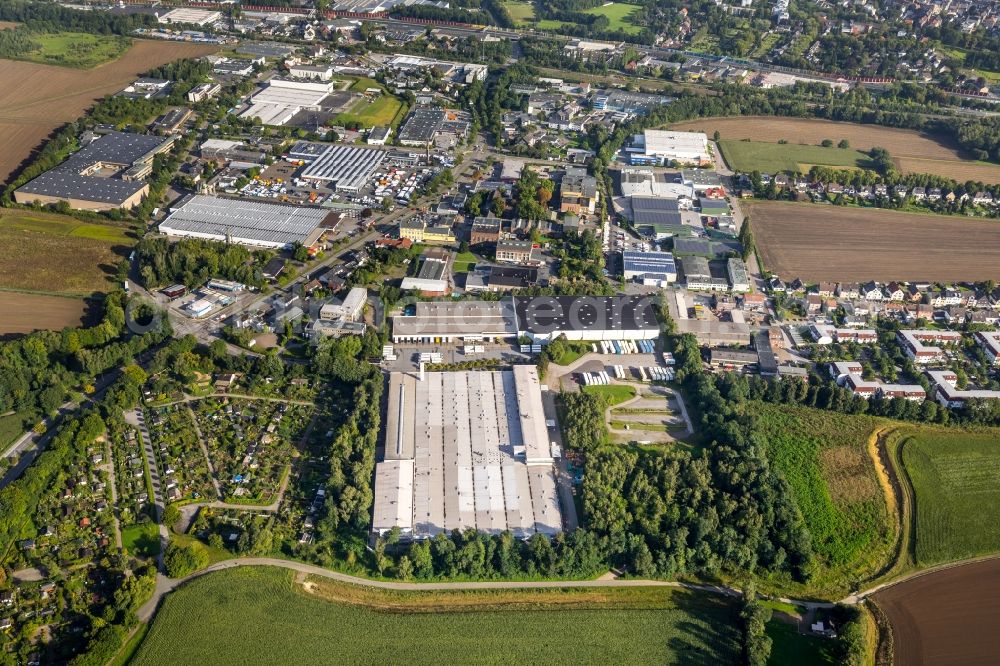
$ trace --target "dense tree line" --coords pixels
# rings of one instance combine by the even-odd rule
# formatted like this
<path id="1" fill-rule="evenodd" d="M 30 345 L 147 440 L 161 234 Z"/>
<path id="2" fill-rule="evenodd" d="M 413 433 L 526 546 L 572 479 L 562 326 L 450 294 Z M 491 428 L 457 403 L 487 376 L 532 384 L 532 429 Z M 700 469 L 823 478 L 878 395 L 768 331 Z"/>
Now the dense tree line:
<path id="1" fill-rule="evenodd" d="M 178 283 L 193 287 L 212 277 L 218 277 L 257 287 L 263 286 L 264 282 L 259 266 L 266 262 L 270 254 L 265 251 L 252 252 L 243 246 L 199 239 L 182 239 L 173 244 L 164 237 L 147 236 L 140 240 L 135 249 L 144 286 L 151 289 Z"/>
<path id="2" fill-rule="evenodd" d="M 398 5 L 391 10 L 390 15 L 394 18 L 413 18 L 438 21 L 448 21 L 481 25 L 496 25 L 496 22 L 491 14 L 483 10 L 446 7 L 439 7 L 432 5 Z"/>
<path id="3" fill-rule="evenodd" d="M 357 358 L 353 357 L 364 376 L 356 383 L 348 386 L 349 395 L 345 403 L 353 406 L 329 444 L 330 475 L 325 485 L 326 495 L 322 516 L 318 522 L 316 542 L 305 555 L 315 557 L 321 561 L 330 561 L 333 556 L 346 560 L 353 565 L 365 556 L 364 541 L 371 519 L 372 495 L 372 480 L 375 464 L 375 455 L 380 424 L 380 405 L 383 388 L 383 376 L 373 366 L 361 365 Z M 324 367 L 319 363 L 315 370 L 323 377 Z"/>
<path id="4" fill-rule="evenodd" d="M 126 36 L 131 35 L 135 29 L 145 27 L 154 27 L 158 24 L 156 17 L 149 14 L 119 14 L 101 11 L 83 11 L 72 9 L 56 3 L 25 0 L 5 0 L 0 6 L 0 20 L 22 23 L 29 31 L 44 32 L 70 31 L 108 35 L 112 34 Z"/>
<path id="5" fill-rule="evenodd" d="M 118 366 L 169 335 L 169 328 L 164 328 L 142 335 L 133 335 L 126 327 L 126 295 L 121 292 L 114 292 L 105 297 L 103 318 L 97 325 L 85 328 L 67 328 L 60 332 L 40 331 L 15 340 L 0 343 L 0 413 L 11 411 L 18 413 L 26 424 L 36 422 L 41 416 L 52 412 L 64 401 L 70 388 L 85 380 Z"/>

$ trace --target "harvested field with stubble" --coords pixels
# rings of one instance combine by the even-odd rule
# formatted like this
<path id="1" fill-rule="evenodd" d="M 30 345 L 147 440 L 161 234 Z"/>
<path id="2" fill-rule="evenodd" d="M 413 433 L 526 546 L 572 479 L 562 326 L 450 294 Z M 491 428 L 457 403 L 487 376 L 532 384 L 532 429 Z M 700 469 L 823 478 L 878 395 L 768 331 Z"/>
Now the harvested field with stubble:
<path id="1" fill-rule="evenodd" d="M 1000 221 L 928 214 L 905 213 L 894 211 L 784 202 L 755 202 L 742 204 L 752 226 L 758 252 L 765 269 L 785 279 L 799 278 L 807 281 L 926 280 L 934 282 L 985 281 L 1000 279 Z"/>
<path id="2" fill-rule="evenodd" d="M 1000 560 L 994 560 L 960 566 L 921 576 L 893 586 L 876 594 L 873 599 L 887 614 L 892 628 L 895 664 L 994 664 L 1000 651 L 1000 635 L 995 628 L 1000 615 Z"/>
<path id="3" fill-rule="evenodd" d="M 691 131 L 706 131 L 710 136 L 717 130 L 723 139 L 736 140 L 748 139 L 753 141 L 776 143 L 782 139 L 791 144 L 819 145 L 826 138 L 837 144 L 841 139 L 848 139 L 851 148 L 866 151 L 876 146 L 887 148 L 900 170 L 906 173 L 931 173 L 964 182 L 969 179 L 989 183 L 1000 183 L 1000 166 L 987 164 L 963 159 L 956 146 L 945 137 L 927 135 L 911 130 L 806 118 L 748 116 L 740 117 L 702 118 L 671 125 L 672 129 Z"/>
<path id="4" fill-rule="evenodd" d="M 131 48 L 119 59 L 88 70 L 84 70 L 19 61 L 0 60 L 0 105 L 0 143 L 4 148 L 0 158 L 0 181 L 6 182 L 10 176 L 56 128 L 79 117 L 100 98 L 118 91 L 143 72 L 168 62 L 188 57 L 198 57 L 217 51 L 218 46 L 159 41 L 136 40 Z"/>

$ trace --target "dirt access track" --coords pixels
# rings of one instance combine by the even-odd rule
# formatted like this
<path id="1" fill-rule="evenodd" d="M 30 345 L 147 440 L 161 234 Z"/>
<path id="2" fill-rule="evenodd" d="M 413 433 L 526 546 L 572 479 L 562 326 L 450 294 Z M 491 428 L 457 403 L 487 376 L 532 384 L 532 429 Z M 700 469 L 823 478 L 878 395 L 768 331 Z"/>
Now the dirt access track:
<path id="1" fill-rule="evenodd" d="M 958 566 L 914 578 L 881 591 L 872 597 L 889 618 L 893 633 L 894 663 L 901 666 L 996 663 L 1000 650 L 1000 633 L 996 629 L 1000 614 L 1000 558 Z"/>
<path id="2" fill-rule="evenodd" d="M 862 282 L 869 280 L 923 280 L 940 282 L 997 280 L 1000 276 L 1000 221 L 940 215 L 907 213 L 871 208 L 838 207 L 830 205 L 782 202 L 744 202 L 742 206 L 751 223 L 757 249 L 765 269 L 786 279 Z"/>
<path id="3" fill-rule="evenodd" d="M 756 141 L 774 143 L 783 140 L 791 144 L 819 145 L 826 138 L 836 143 L 845 138 L 853 149 L 865 151 L 877 146 L 887 149 L 900 170 L 906 173 L 930 173 L 955 179 L 960 182 L 971 180 L 989 183 L 1000 183 L 1000 166 L 985 164 L 963 159 L 956 145 L 946 137 L 925 134 L 912 130 L 885 127 L 877 125 L 837 122 L 819 119 L 759 116 L 703 118 L 671 125 L 672 129 L 691 131 L 704 131 L 711 136 L 717 130 L 723 139 Z"/>
<path id="4" fill-rule="evenodd" d="M 0 144 L 4 149 L 0 155 L 0 181 L 7 182 L 14 171 L 39 148 L 55 129 L 79 117 L 98 100 L 123 88 L 143 72 L 178 59 L 203 56 L 219 50 L 217 46 L 162 41 L 136 40 L 133 45 L 121 58 L 89 70 L 84 70 L 0 59 Z"/>

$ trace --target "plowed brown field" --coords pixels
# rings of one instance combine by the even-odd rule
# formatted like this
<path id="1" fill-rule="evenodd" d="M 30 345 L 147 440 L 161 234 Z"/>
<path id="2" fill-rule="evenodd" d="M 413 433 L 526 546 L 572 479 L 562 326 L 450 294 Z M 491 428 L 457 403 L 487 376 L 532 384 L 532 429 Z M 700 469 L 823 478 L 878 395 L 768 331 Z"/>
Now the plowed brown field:
<path id="1" fill-rule="evenodd" d="M 875 595 L 874 599 L 887 614 L 892 628 L 895 664 L 902 666 L 995 664 L 1000 653 L 1000 633 L 996 629 L 1000 616 L 1000 559 L 956 567 L 919 577 L 891 587 Z"/>
<path id="2" fill-rule="evenodd" d="M 775 142 L 783 139 L 792 144 L 819 145 L 825 138 L 836 142 L 847 138 L 851 147 L 860 150 L 868 150 L 876 146 L 886 148 L 894 158 L 899 169 L 906 173 L 931 173 L 952 178 L 960 182 L 971 180 L 1000 184 L 1000 167 L 963 160 L 956 146 L 945 138 L 922 134 L 915 131 L 880 126 L 828 121 L 819 119 L 758 116 L 740 117 L 702 118 L 672 125 L 673 130 L 704 131 L 711 135 L 717 130 L 723 139 Z"/>
<path id="3" fill-rule="evenodd" d="M 67 326 L 79 326 L 82 322 L 87 308 L 83 299 L 66 298 L 55 296 L 6 292 L 0 292 L 0 330 L 0 337 L 4 336 L 28 333 L 38 330 L 60 330 Z"/>
<path id="4" fill-rule="evenodd" d="M 77 118 L 97 100 L 122 88 L 142 72 L 177 59 L 202 56 L 217 51 L 217 46 L 145 40 L 137 40 L 125 55 L 114 61 L 89 70 L 82 70 L 17 61 L 0 60 L 0 147 L 0 181 L 6 182 L 11 174 L 44 140 L 56 128 Z"/>
<path id="5" fill-rule="evenodd" d="M 800 278 L 806 281 L 860 281 L 874 280 L 983 281 L 1000 279 L 1000 221 L 936 215 L 782 202 L 743 203 L 746 215 L 750 217 L 757 248 L 765 269 L 786 279 Z"/>

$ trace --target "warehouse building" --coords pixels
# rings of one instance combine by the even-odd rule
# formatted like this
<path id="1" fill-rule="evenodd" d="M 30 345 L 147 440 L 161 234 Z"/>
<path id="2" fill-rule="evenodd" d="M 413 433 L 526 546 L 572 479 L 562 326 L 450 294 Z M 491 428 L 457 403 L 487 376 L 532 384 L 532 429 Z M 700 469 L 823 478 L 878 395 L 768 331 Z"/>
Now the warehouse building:
<path id="1" fill-rule="evenodd" d="M 406 146 L 415 146 L 425 147 L 430 145 L 445 119 L 445 110 L 438 107 L 421 106 L 414 109 L 406 120 L 398 134 L 399 144 Z"/>
<path id="2" fill-rule="evenodd" d="M 170 10 L 158 17 L 158 22 L 162 24 L 186 24 L 204 26 L 213 24 L 221 20 L 222 14 L 218 11 L 192 8 L 185 8 L 181 7 Z"/>
<path id="3" fill-rule="evenodd" d="M 191 237 L 235 243 L 247 246 L 277 249 L 290 248 L 296 241 L 307 247 L 314 244 L 323 232 L 322 225 L 327 218 L 338 214 L 317 208 L 258 202 L 239 199 L 226 199 L 202 195 L 194 195 L 182 201 L 159 226 L 160 232 L 172 237 Z"/>
<path id="4" fill-rule="evenodd" d="M 280 126 L 286 124 L 299 112 L 303 110 L 320 111 L 322 101 L 333 91 L 331 82 L 313 81 L 296 81 L 277 78 L 272 78 L 264 88 L 252 97 L 250 107 L 240 114 L 240 118 L 259 118 L 262 124 Z"/>
<path id="5" fill-rule="evenodd" d="M 508 299 L 500 302 L 480 301 L 428 302 L 424 301 L 415 303 L 415 313 L 411 316 L 395 316 L 392 320 L 392 342 L 445 343 L 460 341 L 500 341 L 516 337 L 516 327 L 512 301 Z"/>
<path id="6" fill-rule="evenodd" d="M 677 280 L 677 271 L 673 254 L 669 252 L 647 252 L 623 251 L 623 275 L 626 280 L 637 280 L 648 286 L 664 286 Z"/>
<path id="7" fill-rule="evenodd" d="M 473 528 L 493 535 L 508 531 L 523 539 L 537 533 L 552 535 L 562 531 L 562 520 L 537 368 L 520 364 L 511 371 L 422 373 L 419 377 L 402 373 L 390 373 L 383 459 L 376 465 L 373 533 L 380 535 L 398 527 L 408 538 L 421 539 L 456 530 Z"/>
<path id="8" fill-rule="evenodd" d="M 633 137 L 632 146 L 627 149 L 630 164 L 680 164 L 707 165 L 713 163 L 709 152 L 707 135 L 703 133 L 646 129 L 644 133 Z"/>
<path id="9" fill-rule="evenodd" d="M 111 132 L 100 137 L 69 157 L 60 165 L 40 175 L 14 192 L 15 201 L 20 204 L 68 202 L 71 208 L 79 210 L 103 211 L 117 208 L 130 209 L 140 204 L 149 191 L 149 185 L 143 180 L 151 174 L 154 157 L 170 149 L 176 137 L 162 137 L 120 132 Z"/>
<path id="10" fill-rule="evenodd" d="M 517 337 L 528 337 L 537 342 L 547 342 L 562 336 L 569 340 L 580 340 L 584 341 L 654 339 L 660 335 L 660 327 L 655 315 L 655 302 L 652 297 L 638 296 L 541 296 L 529 298 L 513 298 Z"/>
<path id="11" fill-rule="evenodd" d="M 657 239 L 680 236 L 689 236 L 702 227 L 699 215 L 684 208 L 679 200 L 643 195 L 635 195 L 630 198 L 633 221 L 636 229 L 642 234 Z"/>
<path id="12" fill-rule="evenodd" d="M 327 184 L 338 191 L 356 193 L 369 183 L 373 173 L 384 160 L 385 152 L 377 149 L 340 145 L 331 145 L 311 161 L 301 174 L 300 178 Z"/>

